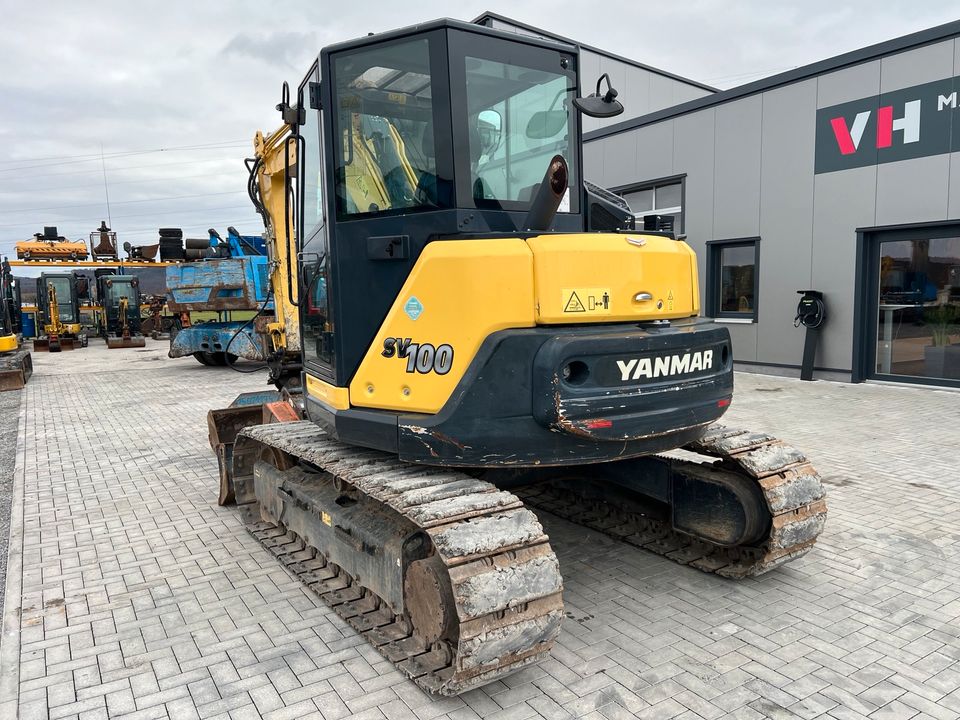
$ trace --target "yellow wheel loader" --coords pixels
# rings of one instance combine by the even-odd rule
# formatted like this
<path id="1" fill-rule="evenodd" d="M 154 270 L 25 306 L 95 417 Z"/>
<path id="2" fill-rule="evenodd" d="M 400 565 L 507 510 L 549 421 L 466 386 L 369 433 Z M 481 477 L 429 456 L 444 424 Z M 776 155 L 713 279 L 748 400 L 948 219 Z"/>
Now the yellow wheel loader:
<path id="1" fill-rule="evenodd" d="M 561 573 L 546 534 L 530 507 L 543 509 L 707 572 L 732 578 L 756 575 L 807 553 L 823 526 L 827 510 L 821 481 L 803 454 L 768 435 L 716 426 L 733 396 L 733 357 L 728 330 L 699 316 L 699 292 L 694 252 L 669 233 L 637 232 L 623 203 L 583 181 L 581 114 L 608 118 L 623 110 L 607 77 L 589 97 L 579 97 L 579 51 L 565 44 L 444 20 L 326 47 L 292 96 L 286 89 L 279 107 L 285 126 L 267 137 L 257 134 L 249 188 L 265 222 L 276 314 L 262 319 L 278 364 L 302 361 L 302 396 L 285 404 L 247 397 L 230 411 L 212 411 L 209 428 L 221 462 L 220 503 L 236 503 L 258 540 L 395 665 L 427 690 L 452 695 L 492 681 L 547 656 L 559 631 L 563 610 Z M 680 461 L 660 455 L 680 447 L 697 455 Z"/>

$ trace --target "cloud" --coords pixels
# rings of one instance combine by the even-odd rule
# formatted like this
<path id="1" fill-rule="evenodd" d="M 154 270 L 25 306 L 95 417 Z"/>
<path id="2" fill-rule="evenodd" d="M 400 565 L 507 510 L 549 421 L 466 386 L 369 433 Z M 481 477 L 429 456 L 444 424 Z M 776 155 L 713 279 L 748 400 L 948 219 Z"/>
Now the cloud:
<path id="1" fill-rule="evenodd" d="M 299 69 L 294 64 L 294 60 L 301 58 L 305 48 L 316 47 L 316 35 L 312 32 L 305 33 L 285 31 L 259 34 L 238 33 L 221 50 L 221 55 L 245 57 L 264 61 L 271 64 Z"/>
<path id="2" fill-rule="evenodd" d="M 99 0 L 95 3 L 46 0 L 42 3 L 5 3 L 0 35 L 5 61 L 0 92 L 0 255 L 12 253 L 14 242 L 53 224 L 70 238 L 86 238 L 105 215 L 108 191 L 113 225 L 123 242 L 147 243 L 161 226 L 183 226 L 188 234 L 233 224 L 244 232 L 257 233 L 263 227 L 244 194 L 246 174 L 242 159 L 250 155 L 256 130 L 273 131 L 281 122 L 275 108 L 284 80 L 296 87 L 323 46 L 451 15 L 467 21 L 489 10 L 693 79 L 726 87 L 955 19 L 956 3 L 940 0 L 924 2 L 857 0 L 789 0 L 772 4 L 766 0 L 692 0 L 670 3 L 638 3 L 634 0 L 608 0 L 594 8 L 580 0 L 463 0 L 452 7 L 448 1 L 424 0 L 414 5 L 381 1 L 357 4 L 291 0 L 281 5 L 244 0 L 205 3 L 194 0 Z"/>

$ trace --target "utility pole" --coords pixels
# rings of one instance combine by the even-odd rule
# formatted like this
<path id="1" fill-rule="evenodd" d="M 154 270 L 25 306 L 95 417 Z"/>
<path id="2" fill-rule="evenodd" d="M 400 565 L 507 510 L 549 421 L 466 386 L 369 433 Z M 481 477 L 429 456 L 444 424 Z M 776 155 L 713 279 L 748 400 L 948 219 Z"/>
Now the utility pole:
<path id="1" fill-rule="evenodd" d="M 103 144 L 101 141 L 101 164 L 103 176 L 105 194 L 107 215 L 108 217 L 108 226 L 112 228 L 112 220 L 110 210 L 110 205 L 108 187 L 105 166 L 104 151 Z"/>

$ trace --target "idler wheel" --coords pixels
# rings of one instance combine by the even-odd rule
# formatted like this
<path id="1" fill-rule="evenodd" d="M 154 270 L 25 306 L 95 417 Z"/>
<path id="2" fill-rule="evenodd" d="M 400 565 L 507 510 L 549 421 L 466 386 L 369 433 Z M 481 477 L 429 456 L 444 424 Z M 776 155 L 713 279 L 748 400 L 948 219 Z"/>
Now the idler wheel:
<path id="1" fill-rule="evenodd" d="M 406 609 L 414 627 L 417 638 L 429 646 L 442 639 L 452 640 L 455 626 L 455 613 L 453 597 L 448 572 L 437 554 L 410 563 L 404 577 L 404 594 Z"/>

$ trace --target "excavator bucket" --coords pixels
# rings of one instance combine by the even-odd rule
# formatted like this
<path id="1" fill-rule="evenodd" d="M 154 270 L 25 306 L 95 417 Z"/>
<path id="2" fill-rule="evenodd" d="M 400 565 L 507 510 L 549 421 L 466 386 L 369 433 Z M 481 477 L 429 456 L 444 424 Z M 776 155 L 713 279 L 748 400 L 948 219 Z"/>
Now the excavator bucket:
<path id="1" fill-rule="evenodd" d="M 36 352 L 57 352 L 75 349 L 75 342 L 72 338 L 58 337 L 54 337 L 36 338 L 33 343 L 33 350 Z"/>
<path id="2" fill-rule="evenodd" d="M 137 347 L 145 347 L 145 338 L 142 336 L 131 336 L 129 337 L 108 337 L 106 341 L 107 347 L 110 349 L 115 349 Z"/>
<path id="3" fill-rule="evenodd" d="M 281 399 L 280 391 L 270 391 L 242 393 L 226 408 L 210 410 L 208 414 L 208 425 L 209 441 L 218 458 L 220 480 L 219 505 L 232 504 L 234 499 L 232 479 L 232 461 L 234 442 L 239 432 L 248 426 L 264 424 L 264 409 L 266 405 L 277 402 Z"/>
<path id="4" fill-rule="evenodd" d="M 26 382 L 31 376 L 33 371 L 32 358 L 29 352 L 24 349 L 7 355 L 0 355 L 0 392 L 23 388 Z"/>

